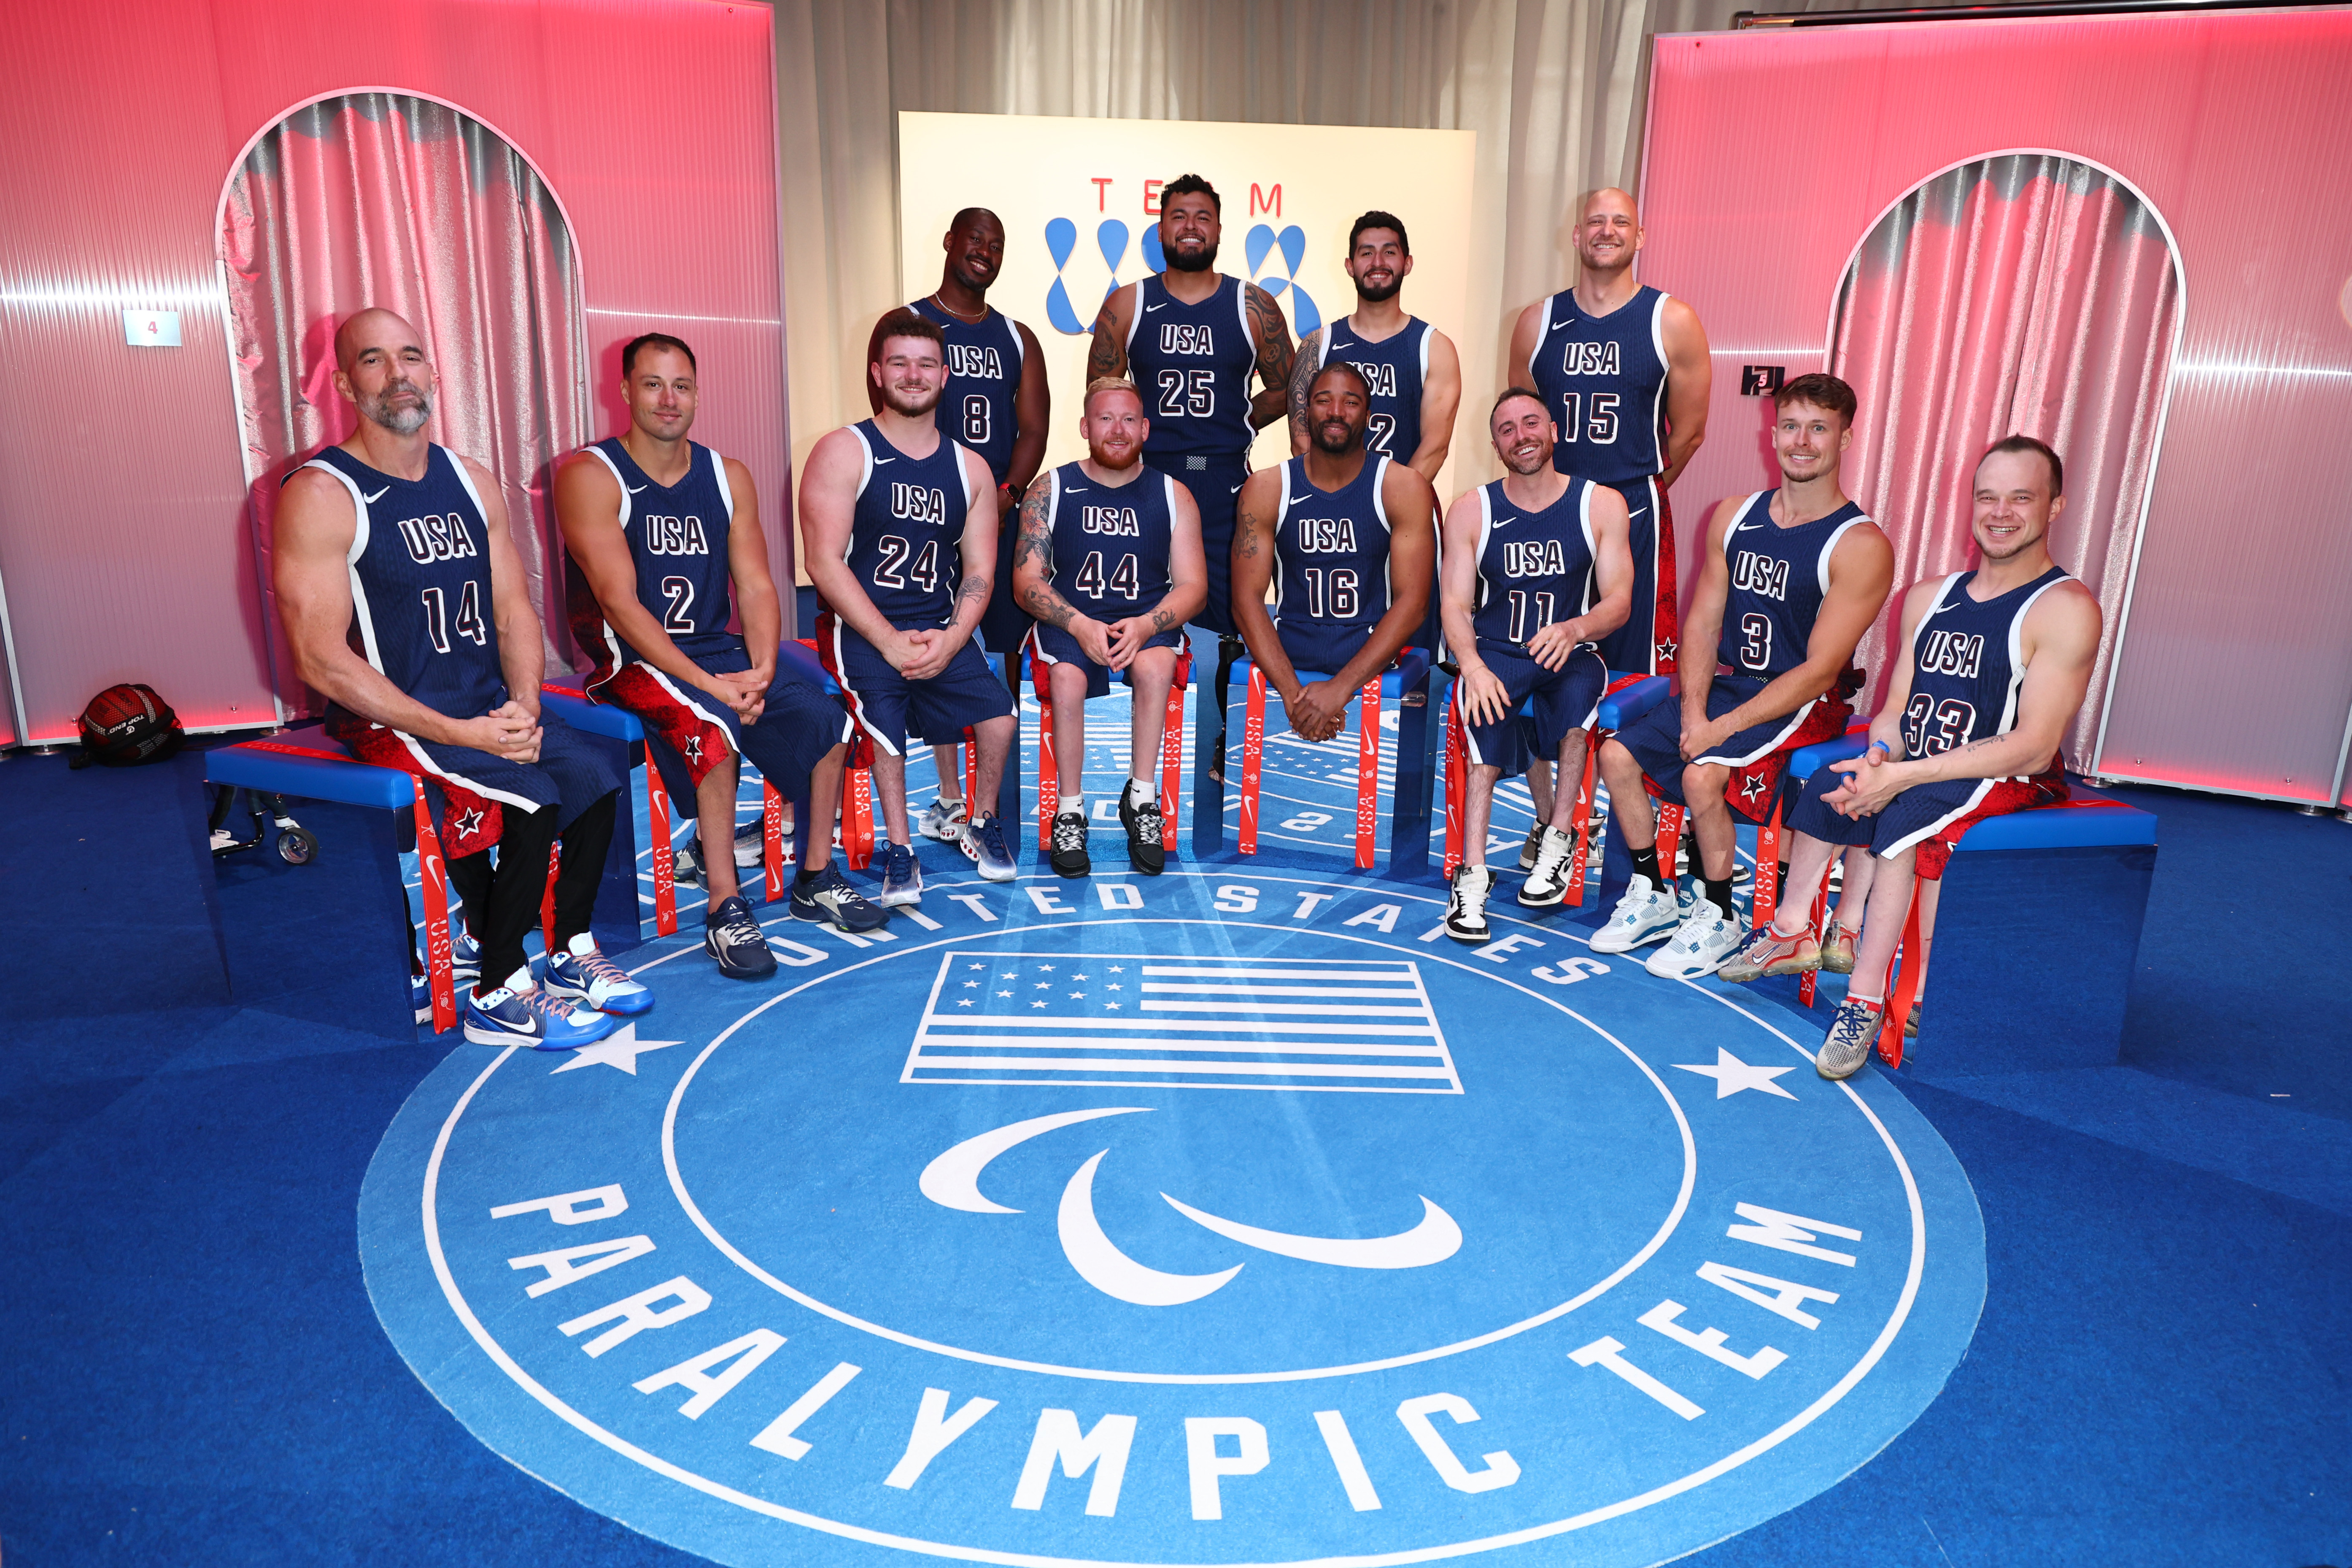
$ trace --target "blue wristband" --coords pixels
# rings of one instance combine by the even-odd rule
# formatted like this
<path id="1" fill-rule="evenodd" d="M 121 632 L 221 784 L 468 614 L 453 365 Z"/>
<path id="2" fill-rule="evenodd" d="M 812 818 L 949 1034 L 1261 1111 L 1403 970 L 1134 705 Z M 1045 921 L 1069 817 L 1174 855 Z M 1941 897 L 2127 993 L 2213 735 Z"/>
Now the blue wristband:
<path id="1" fill-rule="evenodd" d="M 1885 752 L 1891 760 L 1892 754 L 1892 749 L 1884 741 L 1873 741 L 1870 744 L 1870 750 Z"/>

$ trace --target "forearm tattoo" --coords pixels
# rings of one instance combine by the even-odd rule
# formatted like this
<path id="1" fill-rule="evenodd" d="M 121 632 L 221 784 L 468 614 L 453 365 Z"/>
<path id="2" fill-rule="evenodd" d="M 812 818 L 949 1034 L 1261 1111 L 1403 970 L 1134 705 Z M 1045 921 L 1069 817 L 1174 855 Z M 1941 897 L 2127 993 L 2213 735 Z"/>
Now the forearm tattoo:
<path id="1" fill-rule="evenodd" d="M 1087 363 L 1087 381 L 1119 375 L 1124 356 L 1123 346 L 1118 332 L 1114 302 L 1118 295 L 1114 291 L 1104 302 L 1093 325 Z"/>
<path id="2" fill-rule="evenodd" d="M 1318 328 L 1301 340 L 1288 383 L 1289 417 L 1294 437 L 1306 431 L 1308 395 L 1316 371 L 1316 362 L 1319 356 L 1318 351 L 1325 329 Z"/>

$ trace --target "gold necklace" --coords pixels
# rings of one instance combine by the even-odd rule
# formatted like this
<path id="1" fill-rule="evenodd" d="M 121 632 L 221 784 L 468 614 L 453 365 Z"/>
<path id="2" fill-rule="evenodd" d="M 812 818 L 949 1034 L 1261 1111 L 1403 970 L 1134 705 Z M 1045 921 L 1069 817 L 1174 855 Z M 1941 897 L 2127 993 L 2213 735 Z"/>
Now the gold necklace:
<path id="1" fill-rule="evenodd" d="M 945 304 L 936 290 L 929 300 L 944 312 L 961 321 L 975 325 L 985 320 L 990 309 L 984 304 L 978 314 L 969 316 Z"/>

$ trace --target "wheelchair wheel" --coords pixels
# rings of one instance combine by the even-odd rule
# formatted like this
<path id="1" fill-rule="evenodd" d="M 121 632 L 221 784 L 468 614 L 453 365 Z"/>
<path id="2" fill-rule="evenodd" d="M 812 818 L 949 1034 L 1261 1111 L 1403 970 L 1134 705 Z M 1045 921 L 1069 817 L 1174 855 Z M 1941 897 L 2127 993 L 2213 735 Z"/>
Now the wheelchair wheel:
<path id="1" fill-rule="evenodd" d="M 299 866 L 310 863 L 318 851 L 318 843 L 313 835 L 306 829 L 298 826 L 283 830 L 277 838 L 276 848 L 279 858 L 289 866 Z"/>

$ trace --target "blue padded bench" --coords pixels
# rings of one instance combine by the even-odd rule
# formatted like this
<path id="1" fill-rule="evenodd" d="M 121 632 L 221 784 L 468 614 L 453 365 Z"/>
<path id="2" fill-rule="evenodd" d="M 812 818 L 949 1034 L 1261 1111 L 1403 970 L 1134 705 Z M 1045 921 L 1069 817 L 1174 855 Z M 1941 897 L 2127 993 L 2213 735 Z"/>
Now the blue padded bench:
<path id="1" fill-rule="evenodd" d="M 1422 648 L 1408 647 L 1379 680 L 1382 710 L 1391 700 L 1399 704 L 1400 724 L 1397 741 L 1388 868 L 1391 875 L 1416 879 L 1426 872 L 1437 731 L 1429 721 L 1430 656 Z M 1244 828 L 1241 838 L 1244 853 L 1254 853 L 1255 800 L 1252 787 L 1263 736 L 1254 747 L 1248 732 L 1247 710 L 1255 664 L 1245 656 L 1233 665 L 1229 687 L 1242 691 L 1244 742 L 1237 756 L 1229 750 L 1229 766 L 1237 763 L 1242 772 Z M 1201 763 L 1193 843 L 1198 852 L 1206 835 L 1209 849 L 1223 849 L 1223 792 Z M 1376 810 L 1377 778 L 1375 769 L 1369 797 L 1360 771 L 1358 808 L 1359 845 L 1368 814 Z M 1328 672 L 1296 670 L 1303 684 L 1331 679 Z M 1377 712 L 1360 719 L 1377 736 L 1381 719 Z"/>
<path id="2" fill-rule="evenodd" d="M 399 857 L 414 846 L 415 784 L 406 773 L 360 763 L 312 724 L 268 739 L 214 749 L 205 753 L 206 783 L 283 795 L 309 802 L 300 814 L 320 846 L 313 861 L 299 868 L 260 853 L 222 857 L 215 862 L 223 946 L 236 1003 L 407 1042 L 418 1037 L 410 995 L 410 956 L 416 940 Z M 623 813 L 599 891 L 593 930 L 610 952 L 638 945 L 634 834 Z M 290 754 L 280 746 L 331 754 L 328 757 Z"/>

